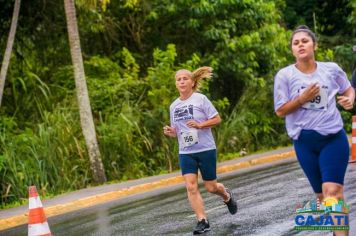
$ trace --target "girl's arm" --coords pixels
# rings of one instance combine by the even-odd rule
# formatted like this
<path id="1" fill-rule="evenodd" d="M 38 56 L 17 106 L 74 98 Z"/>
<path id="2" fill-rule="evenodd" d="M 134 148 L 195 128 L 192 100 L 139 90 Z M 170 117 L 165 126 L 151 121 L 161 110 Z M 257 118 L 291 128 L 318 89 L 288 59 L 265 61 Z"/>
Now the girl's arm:
<path id="1" fill-rule="evenodd" d="M 167 136 L 172 137 L 176 137 L 177 135 L 176 136 L 176 131 L 174 127 L 171 127 L 166 125 L 166 126 L 163 127 L 164 134 Z"/>
<path id="2" fill-rule="evenodd" d="M 195 128 L 199 129 L 208 128 L 212 127 L 220 123 L 221 123 L 221 118 L 218 113 L 217 115 L 212 118 L 200 123 L 197 122 L 193 120 L 189 120 L 187 123 L 187 126 L 191 128 Z"/>

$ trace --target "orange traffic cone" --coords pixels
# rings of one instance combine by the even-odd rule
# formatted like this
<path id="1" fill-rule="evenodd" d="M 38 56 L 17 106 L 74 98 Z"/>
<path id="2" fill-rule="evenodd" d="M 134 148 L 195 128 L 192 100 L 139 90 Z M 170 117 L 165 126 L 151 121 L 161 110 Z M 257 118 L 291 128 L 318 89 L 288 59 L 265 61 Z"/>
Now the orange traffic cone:
<path id="1" fill-rule="evenodd" d="M 36 186 L 30 186 L 29 189 L 29 211 L 28 232 L 28 236 L 50 236 L 52 235 L 50 231 L 41 201 L 37 191 Z"/>
<path id="2" fill-rule="evenodd" d="M 356 116 L 352 116 L 352 138 L 351 155 L 351 161 L 350 159 L 349 163 L 356 162 Z"/>

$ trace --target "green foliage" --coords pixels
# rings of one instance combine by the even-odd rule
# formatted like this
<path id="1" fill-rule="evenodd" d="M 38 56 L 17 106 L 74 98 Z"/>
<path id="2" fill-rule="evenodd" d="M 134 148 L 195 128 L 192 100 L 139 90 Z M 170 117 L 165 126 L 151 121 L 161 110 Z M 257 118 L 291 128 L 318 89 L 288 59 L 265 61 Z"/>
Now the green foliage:
<path id="1" fill-rule="evenodd" d="M 351 133 L 352 131 L 352 117 L 355 111 L 355 109 L 351 110 L 353 111 L 348 111 L 344 110 L 341 108 L 340 107 L 341 115 L 341 116 L 344 122 L 344 128 L 347 133 Z"/>
<path id="2" fill-rule="evenodd" d="M 162 128 L 169 120 L 168 107 L 176 95 L 174 84 L 174 65 L 176 53 L 174 45 L 168 45 L 166 51 L 156 49 L 153 54 L 154 65 L 148 68 L 147 76 L 143 78 L 138 77 L 139 67 L 128 50 L 124 49 L 119 53 L 123 68 L 113 62 L 103 58 L 93 57 L 85 64 L 88 72 L 88 81 L 93 110 L 99 117 L 97 128 L 101 150 L 103 154 L 103 159 L 109 179 L 126 180 L 166 172 L 167 168 L 171 171 L 177 168 L 177 164 L 172 161 L 174 154 L 170 152 L 173 143 L 162 136 Z"/>
<path id="3" fill-rule="evenodd" d="M 326 50 L 332 50 L 334 53 L 334 61 L 340 64 L 345 71 L 351 74 L 356 65 L 356 56 L 354 52 L 352 52 L 352 45 L 356 45 L 355 32 L 355 14 L 356 5 L 355 1 L 345 0 L 336 1 L 330 0 L 306 0 L 300 1 L 286 0 L 284 5 L 279 5 L 284 18 L 285 23 L 289 29 L 293 29 L 297 26 L 301 24 L 307 25 L 315 32 L 319 42 L 319 48 Z M 330 59 L 327 56 L 326 59 Z"/>
<path id="4" fill-rule="evenodd" d="M 53 113 L 43 112 L 43 122 L 32 128 L 28 127 L 20 130 L 15 120 L 11 118 L 1 117 L 0 134 L 1 162 L 4 167 L 0 169 L 0 175 L 1 183 L 0 190 L 1 194 L 0 205 L 10 203 L 19 199 L 27 199 L 27 187 L 31 185 L 36 185 L 42 194 L 54 193 L 58 194 L 64 191 L 73 190 L 86 186 L 90 181 L 90 176 L 88 172 L 89 166 L 86 156 L 80 128 L 76 125 L 78 117 L 74 116 L 72 111 L 65 109 L 56 109 Z"/>
<path id="5" fill-rule="evenodd" d="M 350 43 L 354 43 L 352 44 L 348 43 L 341 45 L 335 47 L 335 57 L 337 61 L 343 69 L 347 72 L 352 73 L 355 68 L 356 68 L 356 53 L 352 51 L 352 46 L 356 45 L 356 39 L 355 39 Z"/>
<path id="6" fill-rule="evenodd" d="M 238 152 L 244 148 L 249 152 L 254 152 L 258 150 L 286 145 L 288 145 L 290 141 L 285 132 L 284 131 L 284 120 L 276 117 L 273 111 L 273 101 L 271 93 L 271 88 L 267 88 L 266 86 L 262 86 L 246 91 L 240 101 L 227 119 L 222 123 L 218 133 L 217 132 L 218 142 L 218 150 L 223 153 Z"/>

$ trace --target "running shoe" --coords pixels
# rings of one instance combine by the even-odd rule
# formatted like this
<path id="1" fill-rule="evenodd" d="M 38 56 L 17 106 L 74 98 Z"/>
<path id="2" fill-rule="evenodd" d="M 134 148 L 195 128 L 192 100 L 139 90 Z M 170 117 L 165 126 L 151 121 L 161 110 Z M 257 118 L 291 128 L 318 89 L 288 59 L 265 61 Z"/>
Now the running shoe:
<path id="1" fill-rule="evenodd" d="M 235 201 L 233 193 L 229 190 L 231 189 L 226 188 L 226 191 L 229 193 L 230 197 L 229 201 L 228 202 L 224 202 L 227 206 L 229 211 L 232 215 L 236 214 L 237 210 L 238 210 L 236 200 Z"/>
<path id="2" fill-rule="evenodd" d="M 200 222 L 199 220 L 193 232 L 194 235 L 201 234 L 203 234 L 205 232 L 210 231 L 210 226 L 208 220 L 204 219 L 203 218 Z"/>

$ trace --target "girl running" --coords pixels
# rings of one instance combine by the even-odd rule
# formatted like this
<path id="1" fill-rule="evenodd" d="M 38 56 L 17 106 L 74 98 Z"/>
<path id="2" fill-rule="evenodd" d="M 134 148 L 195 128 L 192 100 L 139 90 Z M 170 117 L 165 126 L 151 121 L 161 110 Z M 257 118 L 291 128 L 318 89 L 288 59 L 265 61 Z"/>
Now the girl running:
<path id="1" fill-rule="evenodd" d="M 228 209 L 231 214 L 237 213 L 237 204 L 231 191 L 222 184 L 217 182 L 216 169 L 217 155 L 215 142 L 212 133 L 211 128 L 222 121 L 216 109 L 205 95 L 196 92 L 199 86 L 199 81 L 204 78 L 210 78 L 212 75 L 212 68 L 208 67 L 201 67 L 193 72 L 183 69 L 177 71 L 175 77 L 176 87 L 180 95 L 170 106 L 170 126 L 164 126 L 164 134 L 171 137 L 177 137 L 179 144 L 179 158 L 181 170 L 184 178 L 189 201 L 198 221 L 193 233 L 200 234 L 210 230 L 210 226 L 204 208 L 203 200 L 198 187 L 198 169 L 199 169 L 207 191 L 221 196 Z"/>

